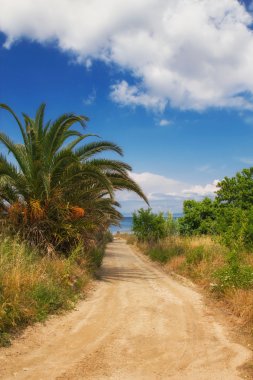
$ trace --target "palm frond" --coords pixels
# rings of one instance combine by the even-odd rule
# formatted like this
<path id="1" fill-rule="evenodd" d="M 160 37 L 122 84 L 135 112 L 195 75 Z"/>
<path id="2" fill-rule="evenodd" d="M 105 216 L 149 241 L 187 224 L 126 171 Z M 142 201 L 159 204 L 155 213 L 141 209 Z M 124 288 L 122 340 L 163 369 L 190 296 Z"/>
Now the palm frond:
<path id="1" fill-rule="evenodd" d="M 105 141 L 100 141 L 98 142 L 93 142 L 85 145 L 79 148 L 75 151 L 78 157 L 83 161 L 85 161 L 91 157 L 99 153 L 106 151 L 112 151 L 122 156 L 123 155 L 123 151 L 122 150 L 118 145 L 111 142 Z"/>

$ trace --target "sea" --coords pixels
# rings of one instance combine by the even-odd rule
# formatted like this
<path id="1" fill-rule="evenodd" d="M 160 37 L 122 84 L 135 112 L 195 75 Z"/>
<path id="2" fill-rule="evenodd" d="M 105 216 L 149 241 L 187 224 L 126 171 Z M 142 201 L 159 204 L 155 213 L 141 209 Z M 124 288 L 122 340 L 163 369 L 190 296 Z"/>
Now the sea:
<path id="1" fill-rule="evenodd" d="M 120 233 L 131 233 L 132 231 L 132 224 L 133 218 L 130 216 L 125 216 L 121 221 L 119 226 L 110 226 L 110 230 L 113 234 Z M 182 213 L 177 213 L 173 214 L 174 219 L 176 219 L 182 216 Z"/>
<path id="2" fill-rule="evenodd" d="M 132 231 L 132 222 L 133 218 L 131 217 L 124 217 L 121 221 L 119 226 L 110 226 L 110 231 L 114 234 L 118 233 L 116 232 L 125 233 L 131 233 Z"/>

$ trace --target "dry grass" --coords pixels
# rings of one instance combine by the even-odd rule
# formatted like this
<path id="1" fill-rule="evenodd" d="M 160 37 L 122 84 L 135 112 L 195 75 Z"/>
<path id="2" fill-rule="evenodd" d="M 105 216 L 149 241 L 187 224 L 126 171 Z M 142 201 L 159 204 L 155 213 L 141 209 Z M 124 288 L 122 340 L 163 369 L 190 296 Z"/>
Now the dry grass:
<path id="1" fill-rule="evenodd" d="M 63 308 L 67 309 L 71 307 L 77 299 L 77 295 L 81 292 L 89 277 L 87 270 L 87 259 L 81 255 L 76 250 L 69 258 L 49 257 L 41 257 L 36 250 L 32 250 L 18 240 L 2 237 L 0 244 L 0 345 L 7 345 L 9 342 L 9 333 L 15 331 L 22 326 L 35 321 L 41 321 L 45 319 L 47 315 Z"/>
<path id="2" fill-rule="evenodd" d="M 225 298 L 226 302 L 227 302 L 230 309 L 233 313 L 235 315 L 238 317 L 242 325 L 248 329 L 252 334 L 253 332 L 253 297 L 252 290 L 236 289 L 231 289 L 226 291 Z"/>
<path id="3" fill-rule="evenodd" d="M 224 266 L 225 262 L 225 256 L 226 250 L 220 245 L 207 236 L 208 237 L 204 237 L 182 238 L 182 242 L 185 248 L 185 251 L 183 256 L 177 264 L 176 258 L 173 259 L 176 263 L 172 260 L 167 263 L 167 267 L 171 270 L 179 273 L 184 276 L 189 277 L 197 283 L 205 288 L 209 288 L 211 283 L 213 282 L 213 274 L 215 271 L 217 269 Z M 200 251 L 201 255 L 199 258 L 195 255 Z M 181 238 L 179 238 L 180 243 Z"/>
<path id="4" fill-rule="evenodd" d="M 185 256 L 180 256 L 176 257 L 173 257 L 166 266 L 169 270 L 175 272 L 180 273 L 185 263 Z"/>

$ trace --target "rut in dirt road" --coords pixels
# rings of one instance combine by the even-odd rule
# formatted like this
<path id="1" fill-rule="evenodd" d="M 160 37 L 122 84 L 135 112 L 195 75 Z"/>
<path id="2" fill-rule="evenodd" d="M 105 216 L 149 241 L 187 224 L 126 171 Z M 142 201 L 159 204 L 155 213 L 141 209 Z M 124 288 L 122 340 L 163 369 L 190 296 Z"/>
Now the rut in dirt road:
<path id="1" fill-rule="evenodd" d="M 0 350 L 0 379 L 72 379 L 100 380 L 105 379 L 129 380 L 154 379 L 191 380 L 233 380 L 240 379 L 237 367 L 243 364 L 250 356 L 250 351 L 243 347 L 230 341 L 226 335 L 225 328 L 216 322 L 210 311 L 203 303 L 199 294 L 195 291 L 177 282 L 148 262 L 144 261 L 131 250 L 124 241 L 116 240 L 108 246 L 101 272 L 101 278 L 94 293 L 85 301 L 80 302 L 77 309 L 61 317 L 54 317 L 45 324 L 28 329 L 23 336 L 15 341 L 12 347 Z"/>

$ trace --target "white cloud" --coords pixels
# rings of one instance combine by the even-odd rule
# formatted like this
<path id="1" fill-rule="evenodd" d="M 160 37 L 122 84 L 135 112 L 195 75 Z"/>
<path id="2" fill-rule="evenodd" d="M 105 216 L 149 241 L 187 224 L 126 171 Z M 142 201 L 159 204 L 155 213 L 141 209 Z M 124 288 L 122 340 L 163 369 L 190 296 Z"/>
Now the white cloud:
<path id="1" fill-rule="evenodd" d="M 146 107 L 144 108 L 149 108 L 158 109 L 162 111 L 164 110 L 166 103 L 163 99 L 149 94 L 144 92 L 136 86 L 129 86 L 127 82 L 124 80 L 119 83 L 115 84 L 111 86 L 111 93 L 110 95 L 112 100 L 119 104 L 124 106 L 127 105 L 136 106 L 140 105 Z"/>
<path id="2" fill-rule="evenodd" d="M 204 185 L 191 185 L 163 176 L 153 173 L 146 172 L 142 173 L 129 173 L 134 180 L 141 186 L 149 201 L 151 208 L 156 212 L 165 212 L 170 211 L 174 213 L 182 212 L 184 200 L 189 199 L 201 200 L 206 196 L 213 198 L 217 187 L 218 180 L 213 181 L 213 183 Z M 134 192 L 122 191 L 117 193 L 117 199 L 121 204 L 123 213 L 131 214 L 134 211 L 142 207 L 148 207 Z"/>
<path id="3" fill-rule="evenodd" d="M 154 194 L 172 195 L 176 195 L 180 193 L 184 188 L 185 184 L 179 181 L 160 175 L 148 172 L 141 173 L 130 173 L 130 176 L 142 187 L 144 191 L 150 199 L 156 195 Z"/>
<path id="4" fill-rule="evenodd" d="M 218 190 L 217 185 L 219 182 L 219 180 L 214 180 L 213 183 L 202 186 L 203 185 L 195 185 L 183 190 L 183 194 L 185 194 L 189 196 L 193 195 L 204 196 L 209 196 L 214 195 L 215 191 L 217 191 Z"/>
<path id="5" fill-rule="evenodd" d="M 172 124 L 173 123 L 169 120 L 165 119 L 161 119 L 159 122 L 159 125 L 162 126 L 168 126 Z"/>
<path id="6" fill-rule="evenodd" d="M 4 46 L 8 49 L 18 39 L 25 38 L 42 43 L 55 42 L 60 49 L 74 54 L 77 61 L 90 68 L 94 59 L 118 65 L 123 71 L 128 70 L 136 81 L 134 87 L 125 81 L 115 84 L 112 88 L 112 99 L 123 105 L 132 105 L 163 109 L 166 104 L 183 109 L 193 109 L 200 110 L 209 107 L 230 107 L 252 109 L 253 79 L 253 34 L 249 27 L 252 22 L 252 16 L 238 0 L 129 0 L 124 2 L 116 0 L 21 0 L 0 0 L 0 30 L 8 36 Z"/>
<path id="7" fill-rule="evenodd" d="M 199 199 L 199 197 L 208 196 L 213 196 L 215 191 L 217 190 L 217 186 L 218 180 L 214 180 L 213 183 L 204 185 L 192 185 L 173 179 L 160 175 L 154 173 L 146 172 L 141 173 L 129 173 L 133 180 L 137 182 L 141 187 L 146 195 L 149 201 L 160 201 L 164 200 L 169 201 L 179 201 L 182 203 L 184 199 L 191 197 L 195 199 Z M 139 199 L 137 195 L 131 192 L 123 191 L 118 193 L 117 199 L 120 201 L 134 201 Z"/>

